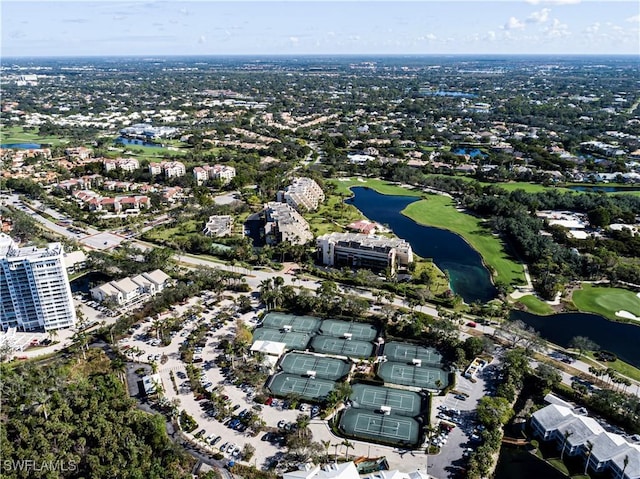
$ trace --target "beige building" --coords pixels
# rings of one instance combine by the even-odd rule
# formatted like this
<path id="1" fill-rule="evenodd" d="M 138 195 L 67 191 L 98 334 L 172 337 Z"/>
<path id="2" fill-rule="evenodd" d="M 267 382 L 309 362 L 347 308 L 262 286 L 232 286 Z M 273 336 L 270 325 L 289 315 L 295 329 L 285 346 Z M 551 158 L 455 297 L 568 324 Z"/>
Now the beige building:
<path id="1" fill-rule="evenodd" d="M 230 235 L 232 232 L 233 220 L 232 216 L 228 215 L 215 215 L 210 217 L 202 233 L 207 236 L 218 237 L 222 237 Z"/>
<path id="2" fill-rule="evenodd" d="M 324 201 L 325 196 L 321 188 L 313 179 L 305 177 L 296 177 L 291 184 L 282 191 L 278 192 L 278 201 L 285 202 L 300 212 L 307 211 L 312 211 L 318 208 L 319 204 Z"/>
<path id="3" fill-rule="evenodd" d="M 292 207 L 286 203 L 270 202 L 265 205 L 264 211 L 265 221 L 265 235 L 267 244 L 273 245 L 282 242 L 287 242 L 291 244 L 304 244 L 313 239 L 313 235 L 310 230 L 309 225 L 303 217 Z"/>
<path id="4" fill-rule="evenodd" d="M 171 278 L 160 269 L 145 273 L 130 278 L 128 277 L 117 281 L 113 281 L 94 288 L 90 291 L 92 298 L 100 302 L 110 300 L 119 305 L 127 305 L 149 296 L 153 296 L 161 292 L 170 284 Z"/>

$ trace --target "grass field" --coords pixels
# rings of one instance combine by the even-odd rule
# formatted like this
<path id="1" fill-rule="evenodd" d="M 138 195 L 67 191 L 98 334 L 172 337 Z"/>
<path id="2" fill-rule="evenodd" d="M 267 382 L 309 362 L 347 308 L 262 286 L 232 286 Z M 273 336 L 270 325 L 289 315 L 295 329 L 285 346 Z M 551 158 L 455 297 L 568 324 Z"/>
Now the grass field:
<path id="1" fill-rule="evenodd" d="M 479 252 L 485 262 L 496 274 L 496 280 L 509 284 L 524 284 L 525 280 L 523 266 L 508 257 L 499 238 L 492 234 L 490 230 L 484 226 L 482 220 L 457 210 L 450 198 L 438 195 L 429 195 L 428 198 L 410 204 L 401 213 L 421 224 L 447 229 L 462 236 L 469 244 Z"/>
<path id="2" fill-rule="evenodd" d="M 381 194 L 390 195 L 413 196 L 422 196 L 422 192 L 418 190 L 411 190 L 388 182 L 383 180 L 370 178 L 351 178 L 345 181 L 335 180 L 330 180 L 327 182 L 334 184 L 336 187 L 336 193 L 351 196 L 350 188 L 356 186 L 368 187 L 376 191 Z"/>
<path id="3" fill-rule="evenodd" d="M 597 313 L 612 320 L 620 321 L 625 319 L 615 315 L 616 312 L 622 310 L 630 312 L 636 316 L 640 317 L 640 297 L 634 292 L 620 288 L 602 287 L 592 285 L 584 282 L 581 289 L 574 292 L 572 298 L 575 305 L 580 311 Z"/>
<path id="4" fill-rule="evenodd" d="M 640 369 L 637 368 L 619 359 L 615 361 L 611 362 L 606 362 L 598 364 L 592 352 L 587 352 L 586 354 L 587 358 L 583 358 L 586 362 L 593 365 L 598 367 L 602 367 L 601 365 L 608 367 L 610 367 L 619 373 L 627 377 L 640 382 Z M 602 378 L 602 380 L 606 381 L 606 378 Z"/>
<path id="5" fill-rule="evenodd" d="M 201 228 L 199 228 L 199 222 L 195 220 L 190 220 L 170 228 L 158 227 L 148 231 L 143 235 L 150 240 L 161 240 L 170 241 L 177 238 L 186 236 L 193 233 L 197 233 L 201 232 Z"/>
<path id="6" fill-rule="evenodd" d="M 528 312 L 539 315 L 549 315 L 554 313 L 554 310 L 546 303 L 533 295 L 529 295 L 521 297 L 516 301 L 523 304 L 526 306 Z"/>
<path id="7" fill-rule="evenodd" d="M 59 137 L 49 136 L 41 136 L 35 131 L 25 131 L 21 126 L 15 126 L 11 127 L 4 127 L 0 129 L 0 143 L 42 143 L 54 145 L 68 143 L 68 140 Z"/>

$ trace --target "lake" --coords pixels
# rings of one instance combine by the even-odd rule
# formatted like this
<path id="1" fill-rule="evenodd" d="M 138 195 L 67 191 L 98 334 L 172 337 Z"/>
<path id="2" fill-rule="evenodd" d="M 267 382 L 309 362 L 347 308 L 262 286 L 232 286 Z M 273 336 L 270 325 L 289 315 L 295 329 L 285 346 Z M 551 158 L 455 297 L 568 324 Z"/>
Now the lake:
<path id="1" fill-rule="evenodd" d="M 613 322 L 599 315 L 583 313 L 565 313 L 546 316 L 540 316 L 520 311 L 512 311 L 510 318 L 514 320 L 520 319 L 540 333 L 541 337 L 560 346 L 567 347 L 572 338 L 576 336 L 586 336 L 599 345 L 601 349 L 613 352 L 622 360 L 640 368 L 640 327 L 634 324 Z"/>
<path id="2" fill-rule="evenodd" d="M 161 148 L 163 147 L 163 145 L 142 140 L 122 137 L 118 137 L 115 141 L 115 143 L 123 145 L 138 146 Z"/>
<path id="3" fill-rule="evenodd" d="M 11 143 L 9 144 L 0 144 L 0 148 L 7 149 L 39 149 L 43 147 L 44 145 L 39 144 L 35 143 Z"/>
<path id="4" fill-rule="evenodd" d="M 387 226 L 399 237 L 409 242 L 415 253 L 424 258 L 431 258 L 440 269 L 449 273 L 451 289 L 468 303 L 476 301 L 486 302 L 497 297 L 497 291 L 491 281 L 489 272 L 483 264 L 481 257 L 462 237 L 444 229 L 420 225 L 400 213 L 405 207 L 420 198 L 407 196 L 383 195 L 369 188 L 363 187 L 352 187 L 353 197 L 345 201 L 353 205 L 369 219 Z"/>
<path id="5" fill-rule="evenodd" d="M 640 191 L 640 186 L 581 186 L 574 185 L 566 187 L 572 191 L 584 192 L 597 192 L 612 193 L 619 192 Z"/>

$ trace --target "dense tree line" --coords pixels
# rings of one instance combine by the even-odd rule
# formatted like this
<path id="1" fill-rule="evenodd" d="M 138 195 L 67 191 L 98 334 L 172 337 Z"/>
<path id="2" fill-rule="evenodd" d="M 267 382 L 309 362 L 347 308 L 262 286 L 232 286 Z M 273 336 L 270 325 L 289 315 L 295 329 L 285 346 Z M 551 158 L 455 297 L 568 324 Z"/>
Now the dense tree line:
<path id="1" fill-rule="evenodd" d="M 18 366 L 1 364 L 3 413 L 0 423 L 0 454 L 2 458 L 2 477 L 9 479 L 18 478 L 62 477 L 67 478 L 122 478 L 159 479 L 192 477 L 190 459 L 173 445 L 165 431 L 164 418 L 137 410 L 135 401 L 130 399 L 118 372 L 111 369 L 112 364 L 99 350 L 90 350 L 86 360 L 58 360 L 44 368 L 32 363 Z M 33 460 L 20 470 L 20 461 Z"/>

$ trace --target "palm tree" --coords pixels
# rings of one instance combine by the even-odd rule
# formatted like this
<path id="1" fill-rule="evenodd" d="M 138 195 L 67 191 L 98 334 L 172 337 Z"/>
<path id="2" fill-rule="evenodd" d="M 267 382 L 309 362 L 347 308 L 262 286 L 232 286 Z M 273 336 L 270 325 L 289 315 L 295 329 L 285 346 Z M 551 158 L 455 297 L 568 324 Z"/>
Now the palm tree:
<path id="1" fill-rule="evenodd" d="M 53 329 L 48 331 L 49 340 L 53 343 L 59 336 L 59 332 L 57 329 Z"/>
<path id="2" fill-rule="evenodd" d="M 331 443 L 330 441 L 320 440 L 320 442 L 324 448 L 325 449 L 326 457 L 326 463 L 330 462 L 329 461 L 329 457 L 328 454 Z"/>
<path id="3" fill-rule="evenodd" d="M 338 447 L 342 444 L 338 443 L 333 444 L 333 445 L 335 449 L 334 456 L 334 461 L 337 465 L 337 453 Z"/>
<path id="4" fill-rule="evenodd" d="M 340 444 L 345 446 L 345 454 L 347 462 L 349 461 L 349 457 L 348 452 L 349 448 L 355 449 L 354 448 L 354 444 L 352 443 L 346 439 Z"/>
<path id="5" fill-rule="evenodd" d="M 569 430 L 566 430 L 564 433 L 564 439 L 562 447 L 560 460 L 562 461 L 563 459 L 564 454 L 566 446 L 568 439 L 572 434 L 573 436 L 573 432 Z"/>
<path id="6" fill-rule="evenodd" d="M 624 466 L 621 473 L 621 478 L 624 478 L 624 475 L 629 462 L 629 458 L 626 454 L 623 460 L 623 464 Z"/>
<path id="7" fill-rule="evenodd" d="M 587 455 L 585 465 L 584 474 L 586 477 L 589 464 L 590 456 L 591 456 L 593 448 L 593 444 L 589 441 L 587 439 L 585 447 L 587 450 Z"/>

